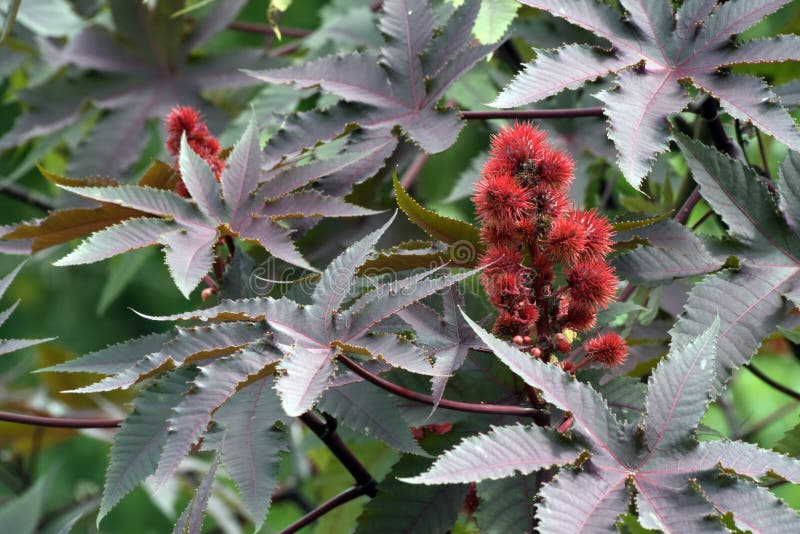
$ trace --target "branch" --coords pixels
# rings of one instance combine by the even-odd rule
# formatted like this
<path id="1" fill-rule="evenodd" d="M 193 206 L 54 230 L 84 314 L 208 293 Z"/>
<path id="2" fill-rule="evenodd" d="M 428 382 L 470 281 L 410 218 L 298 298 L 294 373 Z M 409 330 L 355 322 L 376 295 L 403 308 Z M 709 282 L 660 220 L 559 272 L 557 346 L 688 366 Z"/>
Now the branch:
<path id="1" fill-rule="evenodd" d="M 300 48 L 299 42 L 288 43 L 288 44 L 277 47 L 269 51 L 269 57 L 278 57 L 290 54 L 294 52 Z"/>
<path id="2" fill-rule="evenodd" d="M 233 22 L 228 25 L 228 29 L 249 33 L 253 33 L 267 35 L 276 35 L 276 31 L 274 27 L 270 25 L 242 22 Z M 279 33 L 288 37 L 304 37 L 312 33 L 308 30 L 299 28 L 278 26 Z"/>
<path id="3" fill-rule="evenodd" d="M 6 25 L 0 37 L 0 45 L 2 45 L 10 35 L 13 29 L 21 2 L 21 0 L 12 0 L 11 4 L 7 12 L 6 21 Z"/>
<path id="4" fill-rule="evenodd" d="M 589 117 L 599 117 L 603 116 L 603 108 L 599 107 L 591 107 L 589 108 L 575 108 L 559 109 L 537 110 L 522 110 L 516 111 L 512 110 L 484 111 L 459 111 L 462 119 L 469 120 L 510 119 L 551 119 L 566 118 Z"/>
<path id="5" fill-rule="evenodd" d="M 689 217 L 693 209 L 702 198 L 699 191 L 699 187 L 695 186 L 690 195 L 679 209 L 673 219 L 680 224 L 685 224 Z"/>
<path id="6" fill-rule="evenodd" d="M 355 479 L 356 485 L 312 510 L 300 519 L 282 531 L 281 534 L 287 534 L 294 533 L 323 515 L 339 506 L 363 495 L 373 498 L 377 495 L 377 482 L 346 445 L 336 431 L 337 421 L 325 413 L 325 421 L 322 420 L 310 410 L 299 417 L 317 436 L 328 448 Z"/>
<path id="7" fill-rule="evenodd" d="M 697 114 L 707 121 L 709 132 L 716 147 L 734 158 L 740 157 L 741 153 L 731 139 L 727 136 L 719 116 L 717 103 L 712 97 L 708 97 L 698 106 Z"/>
<path id="8" fill-rule="evenodd" d="M 288 527 L 280 532 L 280 534 L 290 534 L 298 531 L 318 518 L 330 511 L 348 502 L 366 494 L 366 488 L 362 486 L 354 486 L 327 501 L 310 512 Z"/>
<path id="9" fill-rule="evenodd" d="M 430 396 L 413 391 L 398 385 L 368 371 L 349 358 L 340 354 L 337 359 L 356 374 L 371 383 L 393 394 L 407 399 L 431 406 L 435 405 L 434 399 Z M 471 403 L 441 399 L 438 405 L 439 407 L 456 411 L 485 414 L 494 414 L 527 417 L 537 417 L 540 413 L 538 409 L 509 405 L 499 405 Z"/>
<path id="10" fill-rule="evenodd" d="M 336 420 L 331 417 L 326 416 L 324 421 L 311 412 L 307 412 L 298 418 L 304 422 L 309 429 L 316 434 L 351 474 L 359 487 L 367 488 L 364 493 L 373 498 L 376 494 L 377 483 L 374 479 L 343 441 L 336 431 Z"/>
<path id="11" fill-rule="evenodd" d="M 745 365 L 746 368 L 757 377 L 773 388 L 799 401 L 800 401 L 800 392 L 795 391 L 775 381 L 750 363 Z"/>
<path id="12" fill-rule="evenodd" d="M 88 418 L 82 419 L 39 416 L 26 415 L 0 411 L 0 421 L 4 421 L 44 427 L 67 428 L 114 428 L 119 426 L 123 421 L 123 419 L 92 419 Z"/>
<path id="13" fill-rule="evenodd" d="M 421 172 L 428 158 L 428 154 L 425 152 L 420 152 L 414 159 L 409 166 L 401 180 L 401 184 L 407 191 Z"/>

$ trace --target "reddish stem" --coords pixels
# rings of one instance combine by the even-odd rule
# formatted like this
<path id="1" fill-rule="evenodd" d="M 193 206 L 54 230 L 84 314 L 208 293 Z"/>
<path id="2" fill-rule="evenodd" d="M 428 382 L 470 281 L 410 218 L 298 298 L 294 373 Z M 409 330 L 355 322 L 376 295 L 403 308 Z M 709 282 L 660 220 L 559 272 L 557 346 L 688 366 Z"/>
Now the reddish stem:
<path id="1" fill-rule="evenodd" d="M 340 354 L 337 359 L 356 374 L 371 383 L 389 392 L 401 397 L 427 405 L 435 405 L 434 399 L 430 396 L 413 391 L 386 380 L 368 371 L 349 358 Z M 510 405 L 499 405 L 471 403 L 441 399 L 439 403 L 439 407 L 456 411 L 486 414 L 494 414 L 527 417 L 536 417 L 540 413 L 536 409 Z"/>
<path id="2" fill-rule="evenodd" d="M 317 507 L 288 527 L 280 532 L 280 534 L 291 534 L 296 532 L 308 525 L 320 517 L 338 507 L 361 496 L 366 494 L 366 489 L 362 486 L 354 486 L 334 497 Z"/>
<path id="3" fill-rule="evenodd" d="M 93 419 L 63 418 L 43 416 L 37 416 L 4 412 L 0 411 L 0 421 L 4 421 L 35 426 L 61 428 L 111 428 L 118 427 L 123 421 L 123 419 Z"/>
<path id="4" fill-rule="evenodd" d="M 598 117 L 603 116 L 603 107 L 591 107 L 589 108 L 575 108 L 559 109 L 537 110 L 508 110 L 486 111 L 458 111 L 463 120 L 513 119 L 549 119 L 568 118 L 591 117 Z"/>

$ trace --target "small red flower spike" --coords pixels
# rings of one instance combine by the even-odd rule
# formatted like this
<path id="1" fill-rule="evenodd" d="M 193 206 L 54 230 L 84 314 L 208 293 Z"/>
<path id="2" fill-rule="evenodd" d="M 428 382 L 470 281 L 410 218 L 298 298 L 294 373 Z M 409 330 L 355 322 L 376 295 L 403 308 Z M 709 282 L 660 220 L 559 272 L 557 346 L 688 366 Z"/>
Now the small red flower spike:
<path id="1" fill-rule="evenodd" d="M 476 513 L 479 507 L 481 500 L 477 492 L 477 485 L 474 481 L 469 484 L 469 490 L 462 504 L 462 512 L 466 515 L 468 520 Z"/>
<path id="2" fill-rule="evenodd" d="M 166 120 L 166 126 L 168 137 L 165 144 L 168 152 L 177 158 L 180 148 L 181 137 L 185 131 L 188 145 L 210 166 L 218 180 L 226 163 L 219 156 L 222 147 L 219 142 L 210 132 L 198 111 L 191 107 L 185 106 L 173 108 Z M 175 165 L 177 171 L 177 159 Z M 176 187 L 176 192 L 180 193 Z"/>
<path id="3" fill-rule="evenodd" d="M 618 366 L 624 362 L 628 353 L 628 348 L 624 340 L 617 334 L 613 332 L 610 332 L 596 336 L 584 343 L 584 349 L 587 354 L 587 358 L 591 359 L 608 367 Z"/>
<path id="4" fill-rule="evenodd" d="M 203 289 L 201 293 L 201 296 L 202 302 L 205 302 L 210 298 L 216 293 L 216 289 L 214 288 L 208 287 L 204 289 Z"/>
<path id="5" fill-rule="evenodd" d="M 568 285 L 572 300 L 600 307 L 606 308 L 615 295 L 618 281 L 611 266 L 603 260 L 597 259 L 587 259 L 578 261 L 566 271 Z"/>
<path id="6" fill-rule="evenodd" d="M 411 427 L 410 431 L 413 437 L 417 440 L 422 439 L 427 432 L 429 434 L 442 435 L 446 434 L 452 430 L 452 424 L 448 423 L 440 423 L 438 424 L 433 424 L 416 427 Z"/>

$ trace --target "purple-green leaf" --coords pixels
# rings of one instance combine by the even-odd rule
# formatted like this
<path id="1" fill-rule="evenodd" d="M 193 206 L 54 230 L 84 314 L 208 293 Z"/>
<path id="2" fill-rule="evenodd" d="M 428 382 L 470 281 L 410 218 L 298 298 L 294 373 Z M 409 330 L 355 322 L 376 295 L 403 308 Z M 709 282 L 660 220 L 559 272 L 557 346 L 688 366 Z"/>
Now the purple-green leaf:
<path id="1" fill-rule="evenodd" d="M 291 84 L 298 87 L 319 87 L 324 91 L 341 97 L 345 102 L 326 112 L 321 129 L 312 134 L 307 131 L 311 125 L 294 124 L 285 130 L 286 139 L 275 142 L 280 154 L 289 155 L 314 144 L 317 139 L 330 139 L 342 132 L 348 124 L 355 123 L 362 129 L 372 133 L 381 144 L 394 139 L 394 129 L 399 128 L 424 150 L 435 153 L 446 149 L 454 143 L 462 125 L 456 114 L 436 109 L 436 105 L 446 89 L 459 77 L 496 48 L 498 44 L 481 46 L 473 43 L 471 33 L 462 29 L 473 27 L 479 4 L 476 0 L 469 0 L 449 19 L 439 34 L 435 31 L 437 23 L 434 13 L 426 0 L 390 0 L 384 3 L 379 27 L 385 42 L 377 55 L 370 53 L 356 53 L 329 56 L 297 66 L 248 72 L 251 76 L 272 83 Z M 353 115 L 353 104 L 359 104 L 359 112 Z M 307 117 L 297 117 L 305 123 Z"/>

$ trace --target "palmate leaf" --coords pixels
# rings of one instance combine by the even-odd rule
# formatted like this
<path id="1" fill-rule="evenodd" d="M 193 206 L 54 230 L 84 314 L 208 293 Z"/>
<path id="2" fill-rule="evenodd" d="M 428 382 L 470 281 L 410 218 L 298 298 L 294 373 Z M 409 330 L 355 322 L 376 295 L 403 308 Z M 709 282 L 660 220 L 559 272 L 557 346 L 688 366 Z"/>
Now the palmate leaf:
<path id="1" fill-rule="evenodd" d="M 628 181 L 637 188 L 650 169 L 655 156 L 668 148 L 667 117 L 684 109 L 691 99 L 680 83 L 685 81 L 718 99 L 723 108 L 733 117 L 753 124 L 793 149 L 800 150 L 800 134 L 793 119 L 782 107 L 777 97 L 763 81 L 756 77 L 723 73 L 724 66 L 800 60 L 800 40 L 795 36 L 782 36 L 731 44 L 731 37 L 746 30 L 790 0 L 734 0 L 718 6 L 714 1 L 686 1 L 673 15 L 669 0 L 621 0 L 628 17 L 624 23 L 611 8 L 593 0 L 519 0 L 524 4 L 541 9 L 594 33 L 612 45 L 608 50 L 579 45 L 568 45 L 553 51 L 541 51 L 537 59 L 525 67 L 492 104 L 498 107 L 513 107 L 538 101 L 567 89 L 576 89 L 598 77 L 616 73 L 617 88 L 597 95 L 604 103 L 610 127 L 610 136 L 617 148 L 619 166 Z"/>
<path id="2" fill-rule="evenodd" d="M 481 43 L 485 44 L 494 43 L 503 37 L 509 26 L 516 17 L 517 11 L 520 5 L 514 0 L 498 0 L 490 2 L 481 2 L 481 6 L 472 29 L 472 33 Z M 464 0 L 448 0 L 454 7 L 458 7 L 464 3 Z M 463 32 L 470 28 L 463 28 Z"/>
<path id="3" fill-rule="evenodd" d="M 476 258 L 483 248 L 478 229 L 469 223 L 441 215 L 422 206 L 413 199 L 404 189 L 395 174 L 393 178 L 393 183 L 398 205 L 411 221 L 422 229 L 433 238 L 449 244 L 463 244 L 473 247 L 473 254 Z"/>
<path id="4" fill-rule="evenodd" d="M 78 358 L 46 368 L 37 370 L 36 372 L 55 372 L 78 373 L 115 374 L 125 370 L 140 360 L 145 356 L 159 351 L 165 343 L 171 340 L 173 336 L 167 332 L 147 335 L 112 345 L 104 349 L 86 354 Z"/>
<path id="5" fill-rule="evenodd" d="M 368 146 L 380 148 L 379 157 L 364 169 L 352 170 L 363 179 L 383 166 L 383 161 L 395 148 L 397 141 L 393 132 L 398 129 L 427 152 L 442 152 L 454 143 L 462 125 L 455 111 L 440 111 L 435 108 L 447 89 L 464 73 L 498 45 L 476 45 L 470 32 L 465 30 L 473 26 L 481 2 L 469 0 L 454 13 L 437 34 L 434 13 L 426 0 L 390 0 L 384 3 L 379 25 L 385 43 L 377 53 L 355 53 L 325 57 L 299 66 L 248 72 L 256 78 L 272 83 L 291 84 L 297 87 L 318 87 L 345 100 L 322 113 L 317 111 L 298 115 L 291 118 L 284 131 L 267 145 L 278 154 L 289 157 L 319 141 L 329 140 L 341 134 L 348 125 L 356 124 L 368 135 Z"/>
<path id="6" fill-rule="evenodd" d="M 536 476 L 518 475 L 498 480 L 485 480 L 477 483 L 477 490 L 480 501 L 480 505 L 476 513 L 477 523 L 482 532 L 494 533 L 519 531 L 526 532 L 532 532 L 534 527 L 533 504 L 533 499 L 536 494 Z"/>
<path id="7" fill-rule="evenodd" d="M 42 371 L 88 372 L 111 375 L 95 383 L 69 392 L 74 393 L 89 393 L 128 388 L 143 379 L 163 371 L 213 357 L 232 353 L 245 348 L 256 350 L 265 339 L 266 334 L 262 325 L 251 322 L 231 322 L 220 324 L 187 328 L 177 327 L 174 335 L 165 334 L 147 336 L 109 347 Z M 268 350 L 259 350 L 265 359 L 273 358 Z M 101 358 L 110 357 L 107 362 L 102 362 Z"/>
<path id="8" fill-rule="evenodd" d="M 151 9 L 143 3 L 114 0 L 110 3 L 114 33 L 99 25 L 88 26 L 59 49 L 48 46 L 43 56 L 55 68 L 69 65 L 79 68 L 22 92 L 20 97 L 30 108 L 29 112 L 19 116 L 12 129 L 0 141 L 0 150 L 19 145 L 34 137 L 54 131 L 79 120 L 87 101 L 104 111 L 84 142 L 77 148 L 70 161 L 69 172 L 78 175 L 102 174 L 119 175 L 135 162 L 148 139 L 146 124 L 149 119 L 161 119 L 176 105 L 191 105 L 203 111 L 213 129 L 221 129 L 225 116 L 200 95 L 205 91 L 248 86 L 254 83 L 253 79 L 239 72 L 239 68 L 257 68 L 266 64 L 261 53 L 253 48 L 218 54 L 197 54 L 196 50 L 225 28 L 234 18 L 245 2 L 241 0 L 218 2 L 204 18 L 171 17 L 184 3 L 177 0 L 161 0 Z M 192 31 L 174 31 L 190 25 Z"/>
<path id="9" fill-rule="evenodd" d="M 537 360 L 501 341 L 467 318 L 472 328 L 497 357 L 539 392 L 545 400 L 574 416 L 573 439 L 536 426 L 495 427 L 490 433 L 467 438 L 435 462 L 429 471 L 406 481 L 425 484 L 456 483 L 506 477 L 517 471 L 527 473 L 555 464 L 563 466 L 554 479 L 542 488 L 542 501 L 535 506 L 541 532 L 614 532 L 618 517 L 629 510 L 629 486 L 635 493 L 640 523 L 668 533 L 728 531 L 714 516 L 732 512 L 736 523 L 752 529 L 757 525 L 777 524 L 791 532 L 800 528 L 800 517 L 752 482 L 770 473 L 791 481 L 800 479 L 800 461 L 741 442 L 697 442 L 693 435 L 712 395 L 715 347 L 721 322 L 717 318 L 705 332 L 681 345 L 674 344 L 670 355 L 659 363 L 647 386 L 647 411 L 641 422 L 645 435 L 637 437 L 639 425 L 619 425 L 598 393 L 590 385 L 581 383 L 557 367 Z M 741 474 L 734 487 L 719 474 Z M 766 512 L 776 510 L 776 517 L 770 520 Z M 749 505 L 736 506 L 750 497 Z"/>
<path id="10" fill-rule="evenodd" d="M 296 416 L 311 408 L 321 392 L 327 388 L 333 371 L 333 358 L 338 351 L 353 352 L 382 359 L 390 364 L 416 373 L 433 374 L 433 370 L 418 347 L 393 335 L 367 336 L 373 326 L 408 306 L 469 276 L 470 272 L 440 277 L 411 277 L 412 283 L 396 282 L 378 286 L 361 296 L 346 309 L 342 306 L 354 286 L 354 277 L 394 218 L 384 226 L 357 242 L 335 259 L 323 273 L 312 295 L 312 303 L 304 307 L 285 299 L 274 301 L 274 310 L 266 312 L 266 320 L 275 331 L 278 341 L 289 347 L 281 368 L 286 373 L 278 377 L 276 386 L 287 414 Z"/>
<path id="11" fill-rule="evenodd" d="M 92 246 L 90 250 L 102 250 L 108 247 L 111 252 L 122 245 L 114 245 L 114 240 L 118 239 L 125 243 L 129 243 L 129 248 L 138 248 L 149 241 L 153 223 L 140 222 L 132 224 L 131 232 L 126 233 L 116 225 L 132 219 L 148 217 L 148 213 L 110 203 L 101 203 L 100 207 L 82 208 L 71 208 L 52 211 L 43 219 L 22 223 L 10 228 L 4 228 L 3 239 L 10 240 L 21 243 L 27 243 L 28 252 L 34 252 L 98 232 L 97 240 L 104 240 L 99 246 Z M 138 185 L 158 189 L 167 189 L 176 178 L 171 166 L 156 160 L 139 180 Z M 81 179 L 62 177 L 39 166 L 39 169 L 48 180 L 59 186 L 76 187 L 108 187 L 121 185 L 118 181 L 105 177 L 92 177 Z M 115 227 L 106 233 L 99 232 L 110 227 Z M 98 257 L 108 257 L 107 253 Z"/>
<path id="12" fill-rule="evenodd" d="M 472 276 L 473 271 L 434 277 L 439 268 L 393 282 L 380 283 L 352 300 L 355 288 L 359 287 L 356 276 L 380 238 L 394 219 L 394 215 L 387 223 L 348 248 L 324 270 L 312 293 L 310 305 L 302 305 L 289 299 L 256 298 L 224 301 L 212 308 L 163 317 L 149 317 L 158 320 L 183 320 L 224 321 L 202 329 L 225 332 L 224 325 L 248 324 L 247 321 L 265 321 L 274 334 L 269 343 L 283 354 L 275 389 L 279 392 L 284 410 L 289 416 L 298 416 L 313 407 L 321 393 L 329 387 L 334 372 L 334 358 L 340 351 L 381 360 L 394 367 L 429 376 L 437 374 L 427 359 L 425 349 L 395 334 L 371 335 L 374 326 L 424 298 Z M 199 334 L 189 337 L 191 350 L 181 351 L 168 344 L 157 353 L 146 355 L 131 367 L 93 387 L 110 388 L 131 385 L 141 377 L 158 371 L 162 365 L 177 365 L 222 351 L 253 349 L 264 340 L 257 327 L 249 323 L 255 332 L 252 338 L 233 343 L 221 338 L 219 343 L 204 340 Z"/>
<path id="13" fill-rule="evenodd" d="M 163 245 L 167 264 L 177 287 L 187 297 L 209 271 L 214 260 L 214 247 L 220 237 L 232 235 L 257 243 L 278 258 L 307 269 L 313 269 L 299 253 L 290 238 L 290 231 L 278 224 L 278 220 L 322 215 L 331 217 L 367 215 L 375 212 L 308 190 L 294 191 L 316 177 L 312 172 L 310 179 L 290 183 L 277 177 L 266 184 L 265 190 L 259 190 L 262 158 L 255 125 L 253 119 L 233 149 L 218 183 L 209 166 L 190 148 L 184 134 L 179 157 L 181 176 L 191 196 L 191 201 L 183 198 L 171 191 L 142 185 L 132 186 L 114 184 L 107 186 L 66 185 L 59 183 L 62 188 L 86 198 L 129 210 L 146 217 L 132 218 L 94 233 L 72 252 L 58 261 L 56 265 L 71 265 L 98 261 L 129 250 L 155 244 Z M 83 235 L 98 228 L 90 226 Z M 74 231 L 69 237 L 78 237 Z"/>
<path id="14" fill-rule="evenodd" d="M 173 528 L 173 534 L 199 534 L 202 528 L 204 517 L 204 512 L 208 504 L 219 463 L 219 454 L 215 454 L 207 472 L 203 477 L 195 493 Z"/>
<path id="15" fill-rule="evenodd" d="M 714 387 L 718 392 L 739 366 L 747 362 L 767 335 L 771 334 L 790 307 L 783 296 L 796 305 L 800 302 L 797 286 L 800 281 L 800 237 L 788 223 L 796 224 L 797 202 L 790 189 L 800 178 L 797 154 L 787 156 L 780 168 L 782 186 L 778 190 L 778 202 L 754 173 L 740 162 L 677 133 L 676 140 L 705 199 L 727 227 L 731 236 L 745 246 L 731 249 L 730 254 L 739 257 L 739 270 L 725 270 L 707 277 L 692 288 L 683 313 L 671 331 L 672 343 L 679 345 L 698 335 L 715 315 L 719 314 L 721 325 Z"/>
<path id="16" fill-rule="evenodd" d="M 407 482 L 433 484 L 467 482 L 482 480 L 494 480 L 508 477 L 518 473 L 525 475 L 553 466 L 568 464 L 576 460 L 580 453 L 579 449 L 567 441 L 562 439 L 555 430 L 531 426 L 514 425 L 516 426 L 495 427 L 489 433 L 467 438 L 450 450 L 425 473 L 419 477 L 403 479 Z"/>

